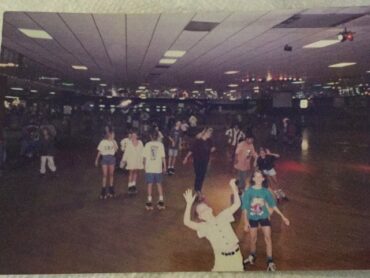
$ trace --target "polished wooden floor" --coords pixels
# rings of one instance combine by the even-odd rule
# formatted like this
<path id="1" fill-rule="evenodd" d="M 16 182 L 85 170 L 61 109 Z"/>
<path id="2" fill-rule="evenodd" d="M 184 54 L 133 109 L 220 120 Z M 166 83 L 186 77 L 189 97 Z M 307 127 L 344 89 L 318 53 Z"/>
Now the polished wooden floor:
<path id="1" fill-rule="evenodd" d="M 63 151 L 57 156 L 58 177 L 41 179 L 38 175 L 38 162 L 11 171 L 1 178 L 0 195 L 1 225 L 0 232 L 0 274 L 24 273 L 146 272 L 173 271 L 208 271 L 212 268 L 213 256 L 209 243 L 204 239 L 198 239 L 196 233 L 183 226 L 182 219 L 185 205 L 182 194 L 186 188 L 193 186 L 192 166 L 178 167 L 175 176 L 164 179 L 166 210 L 147 212 L 144 208 L 146 195 L 142 175 L 139 184 L 139 195 L 132 197 L 126 195 L 127 175 L 120 173 L 116 175 L 116 185 L 119 196 L 114 200 L 98 201 L 100 182 L 100 170 L 94 167 L 95 146 L 87 146 L 72 151 Z M 282 157 L 277 163 L 278 176 L 291 201 L 278 205 L 291 221 L 291 227 L 285 227 L 277 215 L 272 216 L 273 230 L 273 249 L 275 261 L 279 270 L 370 269 L 370 220 L 369 199 L 370 193 L 369 132 L 338 132 L 326 130 L 307 129 L 304 133 L 305 150 L 298 148 L 286 148 L 278 144 L 269 144 L 272 150 L 280 153 Z M 224 151 L 220 146 L 212 162 L 205 183 L 205 191 L 208 201 L 217 213 L 230 204 L 230 190 L 227 183 L 233 174 L 225 157 Z M 263 238 L 258 239 L 257 262 L 250 270 L 265 270 L 265 254 Z M 243 255 L 249 254 L 248 234 L 243 232 L 241 223 L 237 221 L 234 226 L 240 241 Z M 256 139 L 256 146 L 266 145 L 262 135 Z"/>

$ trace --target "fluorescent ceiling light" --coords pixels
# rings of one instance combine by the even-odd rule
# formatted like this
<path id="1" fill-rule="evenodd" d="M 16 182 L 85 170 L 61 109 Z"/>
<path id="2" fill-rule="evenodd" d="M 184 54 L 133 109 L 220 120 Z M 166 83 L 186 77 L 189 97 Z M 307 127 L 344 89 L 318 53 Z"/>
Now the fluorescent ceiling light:
<path id="1" fill-rule="evenodd" d="M 35 93 L 39 92 L 37 91 L 39 90 L 31 89 L 30 92 Z"/>
<path id="2" fill-rule="evenodd" d="M 42 39 L 52 39 L 52 38 L 48 33 L 43 30 L 37 29 L 32 29 L 18 28 L 19 32 L 20 31 L 27 36 L 31 38 Z"/>
<path id="3" fill-rule="evenodd" d="M 160 58 L 159 64 L 173 64 L 177 61 L 176 59 L 166 58 L 162 58 L 161 60 Z"/>
<path id="4" fill-rule="evenodd" d="M 340 42 L 340 40 L 321 40 L 316 42 L 303 46 L 303 48 L 321 48 L 329 46 Z"/>
<path id="5" fill-rule="evenodd" d="M 230 90 L 230 93 L 235 93 L 237 91 L 235 90 Z"/>
<path id="6" fill-rule="evenodd" d="M 108 85 L 104 83 L 102 83 L 98 85 L 101 85 L 99 86 L 105 87 Z"/>
<path id="7" fill-rule="evenodd" d="M 18 87 L 12 87 L 9 89 L 16 91 L 22 91 L 25 89 Z"/>
<path id="8" fill-rule="evenodd" d="M 42 76 L 38 79 L 41 80 L 58 80 L 61 78 L 55 77 L 48 77 Z"/>
<path id="9" fill-rule="evenodd" d="M 240 85 L 236 84 L 228 84 L 228 87 L 238 87 Z"/>
<path id="10" fill-rule="evenodd" d="M 165 52 L 164 57 L 177 58 L 179 58 L 185 55 L 186 51 L 176 50 L 169 50 Z"/>
<path id="11" fill-rule="evenodd" d="M 10 63 L 0 63 L 0 67 L 5 67 L 3 68 L 8 67 L 18 67 L 19 65 L 18 64 Z"/>
<path id="12" fill-rule="evenodd" d="M 357 63 L 355 62 L 341 62 L 343 63 L 332 64 L 334 65 L 329 65 L 329 68 L 340 68 L 354 65 Z"/>
<path id="13" fill-rule="evenodd" d="M 97 77 L 90 77 L 90 80 L 93 81 L 100 81 L 101 79 Z"/>
<path id="14" fill-rule="evenodd" d="M 302 81 L 293 81 L 292 84 L 303 84 L 306 82 Z"/>
<path id="15" fill-rule="evenodd" d="M 61 84 L 64 86 L 74 86 L 74 83 L 70 83 L 64 82 Z"/>
<path id="16" fill-rule="evenodd" d="M 52 95 L 53 95 L 57 94 L 56 93 L 52 91 L 53 92 L 48 93 Z"/>
<path id="17" fill-rule="evenodd" d="M 195 79 L 194 84 L 203 84 L 206 82 L 203 80 L 196 80 Z"/>
<path id="18" fill-rule="evenodd" d="M 223 73 L 229 75 L 240 73 L 238 72 L 240 71 L 234 70 L 230 70 Z"/>
<path id="19" fill-rule="evenodd" d="M 138 89 L 143 90 L 147 88 L 144 86 L 139 86 Z"/>
<path id="20" fill-rule="evenodd" d="M 72 68 L 78 70 L 87 70 L 88 68 L 86 66 L 80 65 L 72 65 Z"/>
<path id="21" fill-rule="evenodd" d="M 370 70 L 365 71 L 368 73 L 370 73 Z"/>

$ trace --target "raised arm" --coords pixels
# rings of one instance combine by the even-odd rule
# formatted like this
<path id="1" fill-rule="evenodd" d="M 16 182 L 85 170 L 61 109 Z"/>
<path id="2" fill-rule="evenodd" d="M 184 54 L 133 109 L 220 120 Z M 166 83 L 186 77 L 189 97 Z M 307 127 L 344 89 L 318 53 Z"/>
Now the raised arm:
<path id="1" fill-rule="evenodd" d="M 187 189 L 183 195 L 186 202 L 186 206 L 184 216 L 184 220 L 183 218 L 184 225 L 188 227 L 193 230 L 197 230 L 199 224 L 191 220 L 191 215 L 190 217 L 191 211 L 191 207 L 195 199 L 196 195 L 193 196 L 192 191 L 191 189 Z"/>
<path id="2" fill-rule="evenodd" d="M 266 149 L 266 152 L 267 154 L 275 157 L 278 158 L 280 157 L 280 155 L 276 153 L 271 153 L 269 149 Z"/>
<path id="3" fill-rule="evenodd" d="M 192 151 L 189 151 L 185 157 L 183 161 L 184 166 L 188 161 L 189 157 L 192 155 Z"/>
<path id="4" fill-rule="evenodd" d="M 238 193 L 238 189 L 236 183 L 236 179 L 231 179 L 229 183 L 230 186 L 232 190 L 233 194 L 233 198 L 234 202 L 233 203 L 230 207 L 231 212 L 234 213 L 238 210 L 241 204 L 240 198 Z"/>

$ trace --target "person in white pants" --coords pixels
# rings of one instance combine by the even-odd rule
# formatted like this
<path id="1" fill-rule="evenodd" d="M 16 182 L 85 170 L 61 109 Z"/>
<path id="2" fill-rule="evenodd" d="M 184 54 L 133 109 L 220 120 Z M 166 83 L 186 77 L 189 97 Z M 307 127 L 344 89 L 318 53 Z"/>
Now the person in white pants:
<path id="1" fill-rule="evenodd" d="M 49 130 L 47 128 L 43 128 L 42 131 L 42 138 L 40 142 L 40 150 L 41 160 L 40 173 L 42 176 L 46 174 L 46 165 L 47 165 L 51 172 L 54 173 L 56 172 L 56 168 L 54 160 L 55 150 L 53 139 L 50 134 Z"/>
<path id="2" fill-rule="evenodd" d="M 184 215 L 184 225 L 197 232 L 198 238 L 207 238 L 211 244 L 214 254 L 215 261 L 212 271 L 243 271 L 243 261 L 239 245 L 239 241 L 231 225 L 231 223 L 235 221 L 233 214 L 238 210 L 241 204 L 240 198 L 238 194 L 238 189 L 235 182 L 236 180 L 232 179 L 229 184 L 232 190 L 234 198 L 234 203 L 229 207 L 220 212 L 217 216 L 214 216 L 212 208 L 203 202 L 197 204 L 195 209 L 201 222 L 196 222 L 191 220 L 191 208 L 197 195 L 193 195 L 191 190 L 189 189 L 183 194 L 186 202 L 186 207 Z"/>

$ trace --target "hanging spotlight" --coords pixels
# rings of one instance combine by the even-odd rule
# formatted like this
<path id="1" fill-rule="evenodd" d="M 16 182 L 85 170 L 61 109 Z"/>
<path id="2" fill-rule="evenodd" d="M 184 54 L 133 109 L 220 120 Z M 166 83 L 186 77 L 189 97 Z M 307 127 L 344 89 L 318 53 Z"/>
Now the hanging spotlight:
<path id="1" fill-rule="evenodd" d="M 342 42 L 347 41 L 352 41 L 354 40 L 354 36 L 355 32 L 349 31 L 348 32 L 346 27 L 344 30 L 344 31 L 339 33 L 338 36 L 338 40 Z"/>

